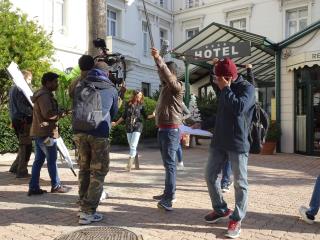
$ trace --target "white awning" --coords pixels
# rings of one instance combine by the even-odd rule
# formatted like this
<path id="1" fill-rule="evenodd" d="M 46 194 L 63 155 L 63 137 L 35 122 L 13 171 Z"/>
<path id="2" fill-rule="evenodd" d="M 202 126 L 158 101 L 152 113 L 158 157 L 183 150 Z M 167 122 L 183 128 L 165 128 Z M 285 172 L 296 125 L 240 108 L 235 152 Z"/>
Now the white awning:
<path id="1" fill-rule="evenodd" d="M 302 68 L 306 66 L 311 67 L 315 65 L 316 65 L 320 66 L 320 50 L 317 51 L 305 52 L 298 55 L 292 56 L 287 59 L 287 71 L 292 71 L 295 69 L 297 69 Z"/>

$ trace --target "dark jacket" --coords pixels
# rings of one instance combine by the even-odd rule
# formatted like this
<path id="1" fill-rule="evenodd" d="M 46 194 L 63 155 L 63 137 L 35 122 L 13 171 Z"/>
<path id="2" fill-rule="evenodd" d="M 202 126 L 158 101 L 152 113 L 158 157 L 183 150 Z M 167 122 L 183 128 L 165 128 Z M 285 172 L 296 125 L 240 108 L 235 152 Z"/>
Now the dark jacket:
<path id="1" fill-rule="evenodd" d="M 138 132 L 142 132 L 143 128 L 143 118 L 147 119 L 147 115 L 145 110 L 144 105 L 140 104 L 134 105 L 136 104 L 131 104 L 127 103 L 126 102 L 125 107 L 122 117 L 125 121 L 126 125 L 126 131 L 127 133 Z"/>
<path id="2" fill-rule="evenodd" d="M 63 113 L 59 110 L 57 102 L 52 92 L 47 89 L 46 87 L 42 87 L 42 88 L 35 92 L 31 98 L 31 99 L 34 104 L 33 111 L 33 119 L 31 128 L 30 132 L 30 136 L 39 137 L 44 137 L 49 136 L 55 138 L 59 137 L 57 121 L 58 121 L 62 114 Z"/>
<path id="3" fill-rule="evenodd" d="M 32 107 L 28 100 L 20 89 L 15 85 L 10 89 L 9 96 L 9 109 L 10 117 L 12 121 L 17 120 L 23 120 L 28 122 L 31 123 L 32 119 Z"/>
<path id="4" fill-rule="evenodd" d="M 241 153 L 249 152 L 250 146 L 248 139 L 249 125 L 251 122 L 255 101 L 255 89 L 253 85 L 239 76 L 236 81 L 233 82 L 230 87 L 225 87 L 220 93 L 217 113 L 215 121 L 215 129 L 213 134 L 212 145 L 213 147 L 225 150 Z"/>
<path id="5" fill-rule="evenodd" d="M 182 120 L 182 109 L 183 93 L 182 82 L 177 80 L 177 77 L 171 73 L 163 59 L 160 57 L 155 60 L 158 67 L 158 71 L 162 87 L 161 86 L 160 95 L 157 103 L 156 112 L 156 126 L 163 125 L 180 125 Z"/>
<path id="6" fill-rule="evenodd" d="M 104 116 L 104 119 L 99 125 L 96 129 L 88 131 L 78 131 L 74 133 L 82 132 L 96 137 L 106 138 L 110 137 L 109 136 L 111 125 L 111 120 L 114 118 L 118 111 L 118 94 L 114 84 L 110 81 L 107 75 L 101 70 L 94 68 L 88 72 L 87 77 L 82 81 L 90 81 L 100 91 L 102 102 L 102 112 Z M 75 88 L 75 95 L 77 90 Z"/>

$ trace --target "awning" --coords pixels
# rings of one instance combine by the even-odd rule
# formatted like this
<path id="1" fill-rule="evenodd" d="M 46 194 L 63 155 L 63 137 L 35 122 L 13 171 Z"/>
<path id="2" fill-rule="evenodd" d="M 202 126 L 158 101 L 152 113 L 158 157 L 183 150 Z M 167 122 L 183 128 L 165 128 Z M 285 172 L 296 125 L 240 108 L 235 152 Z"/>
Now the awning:
<path id="1" fill-rule="evenodd" d="M 287 61 L 287 70 L 290 71 L 301 68 L 306 67 L 304 66 L 312 67 L 315 65 L 316 65 L 320 66 L 320 49 L 319 51 L 305 52 L 298 55 L 289 57 Z"/>
<path id="2" fill-rule="evenodd" d="M 275 53 L 274 48 L 275 44 L 270 41 L 265 37 L 255 34 L 236 29 L 231 27 L 213 22 L 213 23 L 208 26 L 201 31 L 194 37 L 184 42 L 173 50 L 173 57 L 175 57 L 174 52 L 176 56 L 185 54 L 186 50 L 197 49 L 210 43 L 223 42 L 240 42 L 247 41 L 251 42 L 251 56 L 234 58 L 236 64 L 253 64 L 253 70 L 257 83 L 262 82 L 275 82 Z M 189 63 L 207 68 L 212 67 L 205 61 L 201 62 L 197 61 L 188 61 Z M 245 74 L 246 70 L 243 68 L 238 68 L 239 74 Z M 190 74 L 191 80 L 192 84 L 192 74 Z"/>

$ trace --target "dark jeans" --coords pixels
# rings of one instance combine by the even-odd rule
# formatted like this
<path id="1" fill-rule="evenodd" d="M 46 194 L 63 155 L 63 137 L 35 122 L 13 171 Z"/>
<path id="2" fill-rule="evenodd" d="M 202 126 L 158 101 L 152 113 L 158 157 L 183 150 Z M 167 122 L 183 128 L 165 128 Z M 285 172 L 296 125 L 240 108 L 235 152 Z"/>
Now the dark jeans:
<path id="1" fill-rule="evenodd" d="M 232 173 L 231 164 L 229 160 L 227 161 L 226 161 L 224 166 L 222 170 L 221 187 L 224 187 L 230 184 L 231 180 L 231 175 Z"/>
<path id="2" fill-rule="evenodd" d="M 179 147 L 180 137 L 179 129 L 159 129 L 158 134 L 158 141 L 163 162 L 165 169 L 165 183 L 164 198 L 167 199 L 172 200 L 174 193 L 175 195 L 176 183 L 176 166 L 175 159 L 178 148 Z"/>
<path id="3" fill-rule="evenodd" d="M 316 180 L 316 183 L 315 183 L 313 192 L 309 206 L 310 206 L 309 211 L 308 209 L 307 213 L 313 216 L 316 216 L 319 210 L 320 202 L 320 175 L 319 175 Z"/>
<path id="4" fill-rule="evenodd" d="M 52 146 L 46 146 L 44 142 L 45 138 L 47 137 L 36 137 L 35 140 L 35 157 L 34 162 L 32 168 L 32 174 L 31 179 L 29 184 L 29 188 L 33 190 L 37 190 L 41 187 L 39 185 L 40 173 L 41 169 L 44 163 L 45 159 L 47 160 L 47 167 L 49 175 L 51 180 L 51 184 L 52 188 L 54 188 L 58 187 L 61 183 L 58 174 L 58 170 L 56 160 L 57 162 L 57 146 L 56 139 L 54 139 L 54 142 Z"/>

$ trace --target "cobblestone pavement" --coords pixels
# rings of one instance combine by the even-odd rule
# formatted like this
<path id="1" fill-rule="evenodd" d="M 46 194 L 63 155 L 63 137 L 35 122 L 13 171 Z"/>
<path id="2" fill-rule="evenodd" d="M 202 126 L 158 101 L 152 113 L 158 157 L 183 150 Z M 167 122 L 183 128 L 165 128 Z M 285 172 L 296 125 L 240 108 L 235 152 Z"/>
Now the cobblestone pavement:
<path id="1" fill-rule="evenodd" d="M 144 239 L 156 240 L 163 239 L 177 240 L 224 239 L 227 222 L 210 225 L 203 222 L 203 217 L 211 208 L 203 173 L 208 153 L 208 143 L 203 140 L 203 146 L 184 150 L 185 171 L 178 171 L 177 184 L 177 201 L 174 205 L 174 212 L 165 212 L 157 209 L 156 204 L 151 197 L 162 192 L 164 183 L 164 172 L 158 149 L 152 148 L 144 148 L 141 152 L 141 170 L 129 172 L 123 171 L 128 156 L 126 151 L 116 151 L 111 154 L 111 169 L 106 179 L 105 188 L 111 197 L 102 202 L 98 210 L 105 215 L 104 221 L 90 225 L 95 226 L 113 226 L 125 228 L 143 236 Z M 301 240 L 320 239 L 320 222 L 310 225 L 299 220 L 297 213 L 299 206 L 308 204 L 313 187 L 314 179 L 320 171 L 320 158 L 289 154 L 277 154 L 272 156 L 250 156 L 249 165 L 249 203 L 247 216 L 243 222 L 241 239 L 288 239 Z M 15 156 L 14 154 L 0 155 L 0 240 L 22 240 L 27 239 L 42 240 L 53 239 L 62 234 L 83 228 L 77 224 L 77 178 L 73 176 L 70 170 L 59 165 L 60 177 L 65 185 L 73 187 L 68 194 L 46 194 L 42 196 L 27 196 L 28 180 L 16 180 L 13 175 L 7 172 Z M 46 190 L 50 191 L 50 180 L 45 166 L 41 173 L 41 186 Z M 230 206 L 234 206 L 234 190 L 224 195 Z"/>

